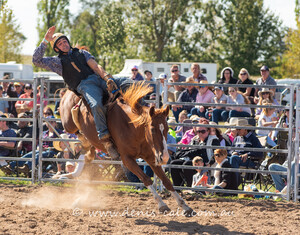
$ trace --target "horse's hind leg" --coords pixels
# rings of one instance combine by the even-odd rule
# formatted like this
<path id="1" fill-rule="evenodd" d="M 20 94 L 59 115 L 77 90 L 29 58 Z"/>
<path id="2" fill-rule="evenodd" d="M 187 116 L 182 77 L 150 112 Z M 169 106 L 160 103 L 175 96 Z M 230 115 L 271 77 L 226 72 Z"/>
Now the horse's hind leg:
<path id="1" fill-rule="evenodd" d="M 178 205 L 179 206 L 185 211 L 185 215 L 187 216 L 191 216 L 193 212 L 193 211 L 189 206 L 188 207 L 184 201 L 176 191 L 175 191 L 173 186 L 171 182 L 167 176 L 166 175 L 161 166 L 151 165 L 150 165 L 153 170 L 157 176 L 161 179 L 164 186 L 169 190 L 171 194 L 175 199 Z"/>
<path id="2" fill-rule="evenodd" d="M 124 164 L 128 169 L 138 177 L 151 192 L 153 194 L 154 198 L 158 204 L 159 208 L 159 211 L 162 212 L 168 211 L 170 210 L 167 205 L 163 202 L 161 197 L 158 194 L 154 188 L 153 183 L 153 182 L 150 177 L 147 176 L 138 165 L 134 159 L 128 156 L 121 156 Z"/>

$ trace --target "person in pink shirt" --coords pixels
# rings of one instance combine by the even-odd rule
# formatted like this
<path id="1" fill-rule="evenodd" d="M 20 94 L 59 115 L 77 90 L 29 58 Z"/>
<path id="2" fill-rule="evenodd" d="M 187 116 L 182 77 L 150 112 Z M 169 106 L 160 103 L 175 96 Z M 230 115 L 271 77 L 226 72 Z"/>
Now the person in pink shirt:
<path id="1" fill-rule="evenodd" d="M 212 99 L 215 96 L 213 92 L 211 91 L 209 86 L 199 86 L 198 91 L 199 91 L 196 97 L 196 103 L 213 103 Z M 200 105 L 201 106 L 197 105 L 193 108 L 192 107 L 190 114 L 193 115 L 197 115 L 200 117 L 205 117 L 205 115 L 207 107 Z M 200 84 L 208 84 L 208 82 L 204 80 L 200 81 Z"/>
<path id="2" fill-rule="evenodd" d="M 18 114 L 21 113 L 28 111 L 31 111 L 33 107 L 33 101 L 30 101 L 18 100 L 15 105 L 15 107 L 17 111 Z M 26 84 L 24 87 L 24 89 L 25 93 L 20 95 L 19 97 L 20 99 L 25 98 L 33 98 L 33 92 L 32 85 L 30 84 Z"/>

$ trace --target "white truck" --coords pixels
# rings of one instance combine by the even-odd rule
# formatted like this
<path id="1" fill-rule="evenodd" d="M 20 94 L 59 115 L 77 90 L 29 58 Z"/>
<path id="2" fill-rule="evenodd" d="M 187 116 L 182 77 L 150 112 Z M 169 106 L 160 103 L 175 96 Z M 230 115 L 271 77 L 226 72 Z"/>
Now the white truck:
<path id="1" fill-rule="evenodd" d="M 8 62 L 6 63 L 0 63 L 0 78 L 1 80 L 4 76 L 9 75 L 9 79 L 17 79 L 32 80 L 34 76 L 33 73 L 33 69 L 32 65 L 18 64 L 14 62 Z"/>
<path id="2" fill-rule="evenodd" d="M 159 74 L 164 73 L 169 77 L 171 76 L 170 69 L 172 65 L 177 64 L 179 67 L 180 74 L 185 76 L 187 77 L 192 76 L 192 73 L 191 68 L 192 62 L 143 62 L 142 60 L 138 59 L 127 59 L 126 58 L 124 67 L 120 73 L 118 74 L 113 75 L 113 76 L 120 77 L 130 77 L 131 75 L 131 71 L 132 67 L 136 65 L 141 73 L 144 73 L 145 70 L 148 70 L 152 72 L 154 78 L 158 78 Z M 217 64 L 213 63 L 207 63 L 195 62 L 199 64 L 202 72 L 207 78 L 209 83 L 212 83 L 216 81 L 217 77 Z"/>

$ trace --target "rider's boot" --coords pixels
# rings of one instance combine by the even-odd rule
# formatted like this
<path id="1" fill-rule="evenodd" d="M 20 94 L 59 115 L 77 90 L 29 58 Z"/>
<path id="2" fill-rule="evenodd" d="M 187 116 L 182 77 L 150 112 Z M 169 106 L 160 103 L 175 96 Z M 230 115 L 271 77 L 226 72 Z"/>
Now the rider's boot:
<path id="1" fill-rule="evenodd" d="M 120 158 L 120 156 L 116 148 L 116 147 L 112 141 L 111 138 L 110 134 L 107 134 L 100 139 L 108 154 L 113 160 L 116 160 Z"/>

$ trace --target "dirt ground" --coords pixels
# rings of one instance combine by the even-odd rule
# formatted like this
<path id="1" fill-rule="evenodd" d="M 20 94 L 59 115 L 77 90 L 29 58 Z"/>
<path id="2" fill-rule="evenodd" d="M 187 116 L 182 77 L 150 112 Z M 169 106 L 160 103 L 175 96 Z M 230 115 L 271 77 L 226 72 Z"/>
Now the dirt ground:
<path id="1" fill-rule="evenodd" d="M 79 187 L 35 186 L 21 186 L 0 184 L 0 234 L 131 234 L 172 234 L 176 233 L 185 234 L 299 234 L 300 214 L 300 204 L 281 202 L 243 199 L 237 200 L 222 198 L 204 198 L 186 196 L 187 203 L 197 212 L 196 216 L 189 218 L 182 215 L 182 211 L 178 210 L 174 200 L 167 196 L 163 199 L 171 209 L 170 214 L 159 214 L 156 204 L 150 192 L 133 193 L 111 190 L 103 190 Z"/>

